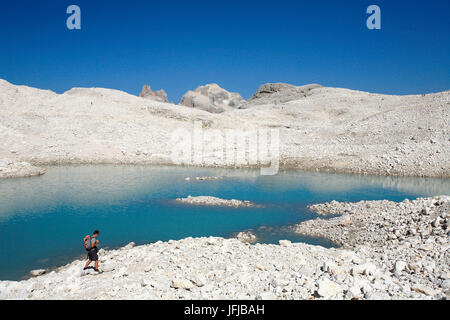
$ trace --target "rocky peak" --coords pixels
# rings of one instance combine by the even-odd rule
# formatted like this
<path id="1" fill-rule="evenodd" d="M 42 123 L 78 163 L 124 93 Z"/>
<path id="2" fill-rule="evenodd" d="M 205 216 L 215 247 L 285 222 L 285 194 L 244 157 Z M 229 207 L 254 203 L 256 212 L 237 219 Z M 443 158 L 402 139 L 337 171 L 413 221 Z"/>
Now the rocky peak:
<path id="1" fill-rule="evenodd" d="M 249 99 L 247 104 L 240 107 L 245 108 L 253 104 L 253 105 L 275 103 L 283 103 L 294 100 L 306 97 L 310 95 L 312 90 L 318 88 L 323 87 L 318 84 L 312 84 L 301 86 L 295 86 L 290 84 L 284 83 L 268 83 L 260 86 L 255 94 Z"/>
<path id="2" fill-rule="evenodd" d="M 148 85 L 144 85 L 142 90 L 139 96 L 143 98 L 149 99 L 161 102 L 168 102 L 168 97 L 166 92 L 162 89 L 158 91 L 152 91 L 151 87 Z"/>
<path id="3" fill-rule="evenodd" d="M 217 84 L 213 83 L 214 84 L 209 84 L 199 87 L 193 91 L 188 91 L 183 97 L 179 105 L 200 109 L 213 113 L 219 113 L 236 108 L 245 101 L 238 93 L 229 92 L 221 87 Z"/>

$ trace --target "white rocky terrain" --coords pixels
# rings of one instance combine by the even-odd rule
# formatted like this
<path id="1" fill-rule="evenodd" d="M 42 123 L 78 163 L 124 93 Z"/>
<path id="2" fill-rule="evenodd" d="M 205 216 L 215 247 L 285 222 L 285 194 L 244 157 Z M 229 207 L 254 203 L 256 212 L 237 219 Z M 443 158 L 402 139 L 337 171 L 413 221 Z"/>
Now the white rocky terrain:
<path id="1" fill-rule="evenodd" d="M 9 178 L 26 177 L 37 176 L 42 175 L 46 173 L 46 169 L 44 168 L 34 166 L 27 162 L 19 162 L 8 159 L 0 159 L 0 178 Z"/>
<path id="2" fill-rule="evenodd" d="M 434 198 L 419 199 L 412 201 L 406 200 L 399 203 L 388 201 L 363 201 L 356 203 L 342 203 L 334 201 L 328 203 L 316 205 L 309 207 L 320 215 L 329 214 L 338 216 L 334 218 L 310 220 L 293 227 L 296 232 L 312 236 L 324 237 L 333 241 L 345 248 L 378 262 L 398 280 L 404 291 L 411 290 L 419 292 L 432 297 L 438 292 L 445 293 L 450 299 L 450 196 L 439 196 Z"/>
<path id="3" fill-rule="evenodd" d="M 450 125 L 450 91 L 423 95 L 393 96 L 370 93 L 346 89 L 322 87 L 316 85 L 301 87 L 279 84 L 262 86 L 252 99 L 241 105 L 242 109 L 232 108 L 219 114 L 211 113 L 203 110 L 146 99 L 115 90 L 95 88 L 74 88 L 63 94 L 16 85 L 0 79 L 0 138 L 0 158 L 16 162 L 27 162 L 35 166 L 54 164 L 112 163 L 117 164 L 173 164 L 170 156 L 174 143 L 171 139 L 173 132 L 178 129 L 193 130 L 194 123 L 199 123 L 206 129 L 216 129 L 223 133 L 228 129 L 242 130 L 279 129 L 280 139 L 280 166 L 286 168 L 368 174 L 450 177 Z M 205 158 L 196 165 L 212 166 L 226 166 Z"/>
<path id="4" fill-rule="evenodd" d="M 179 129 L 193 130 L 193 123 L 200 123 L 204 129 L 233 130 L 280 129 L 280 166 L 286 168 L 367 174 L 450 177 L 450 91 L 422 95 L 394 96 L 312 85 L 298 87 L 285 84 L 268 84 L 261 86 L 251 99 L 230 105 L 230 98 L 218 99 L 218 103 L 227 106 L 221 113 L 213 113 L 190 106 L 174 105 L 149 98 L 133 96 L 117 90 L 94 88 L 74 88 L 63 94 L 16 85 L 0 79 L 0 177 L 19 177 L 43 174 L 47 164 L 172 164 L 170 153 L 173 148 L 172 133 Z M 341 249 L 328 249 L 321 247 L 280 241 L 280 246 L 243 243 L 254 240 L 251 234 L 240 234 L 239 239 L 203 238 L 164 242 L 100 252 L 102 273 L 81 270 L 84 262 L 79 260 L 52 271 L 38 270 L 33 273 L 36 277 L 19 282 L 0 281 L 0 299 L 439 299 L 450 298 L 449 226 L 448 222 L 450 202 L 448 195 L 398 203 L 383 201 L 320 204 L 310 207 L 321 215 L 334 214 L 338 217 L 306 221 L 292 228 L 296 231 L 308 235 L 325 237 L 341 245 Z M 204 158 L 200 166 L 226 166 Z"/>
<path id="5" fill-rule="evenodd" d="M 330 220 L 328 229 L 321 229 L 324 220 L 314 220 L 298 227 L 298 232 L 312 230 L 345 244 L 346 248 L 330 249 L 282 240 L 276 245 L 249 244 L 247 239 L 202 238 L 163 242 L 135 247 L 132 243 L 121 249 L 99 252 L 102 274 L 91 270 L 81 271 L 85 261 L 79 260 L 47 273 L 40 269 L 32 273 L 35 277 L 20 282 L 0 281 L 0 299 L 311 299 L 450 299 L 450 276 L 448 215 L 450 206 L 450 196 L 395 203 L 384 201 L 371 201 L 353 204 L 341 204 L 341 210 L 350 214 L 352 223 Z M 366 229 L 358 231 L 364 216 Z M 346 230 L 347 226 L 355 226 L 353 230 Z M 372 216 L 375 222 L 369 222 Z"/>

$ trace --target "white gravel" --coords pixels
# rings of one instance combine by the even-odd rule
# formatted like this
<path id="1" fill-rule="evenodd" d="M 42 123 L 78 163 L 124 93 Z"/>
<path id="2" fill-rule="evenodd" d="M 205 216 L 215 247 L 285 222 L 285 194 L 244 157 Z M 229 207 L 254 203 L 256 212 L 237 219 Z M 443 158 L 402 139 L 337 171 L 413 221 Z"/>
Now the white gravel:
<path id="1" fill-rule="evenodd" d="M 402 285 L 403 290 L 412 290 L 428 296 L 434 296 L 438 291 L 450 298 L 450 292 L 447 285 L 450 277 L 450 229 L 449 225 L 450 211 L 450 196 L 438 196 L 431 198 L 417 199 L 413 201 L 406 200 L 399 203 L 388 201 L 363 201 L 356 203 L 342 203 L 334 201 L 329 203 L 314 205 L 309 208 L 323 215 L 327 213 L 338 216 L 330 219 L 322 219 L 310 220 L 293 227 L 294 231 L 302 234 L 327 238 L 344 247 L 378 262 L 384 270 L 390 272 L 391 276 L 399 281 Z"/>

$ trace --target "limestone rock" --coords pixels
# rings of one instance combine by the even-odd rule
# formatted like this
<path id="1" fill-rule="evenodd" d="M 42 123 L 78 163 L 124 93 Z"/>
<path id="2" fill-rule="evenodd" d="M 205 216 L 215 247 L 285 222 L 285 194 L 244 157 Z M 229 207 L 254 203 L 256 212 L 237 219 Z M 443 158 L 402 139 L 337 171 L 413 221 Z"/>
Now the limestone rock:
<path id="1" fill-rule="evenodd" d="M 193 91 L 188 91 L 183 97 L 179 105 L 181 105 L 206 111 L 213 113 L 222 113 L 228 110 L 236 108 L 245 101 L 238 93 L 232 93 L 222 88 L 216 84 L 210 84 L 199 87 Z"/>
<path id="2" fill-rule="evenodd" d="M 194 285 L 190 280 L 184 279 L 173 279 L 172 282 L 171 287 L 175 288 L 176 289 L 180 289 L 191 290 L 193 287 L 194 289 Z"/>
<path id="3" fill-rule="evenodd" d="M 134 247 L 135 245 L 135 243 L 133 242 L 131 242 L 129 243 L 121 249 L 125 250 L 128 250 Z"/>
<path id="4" fill-rule="evenodd" d="M 311 94 L 311 90 L 322 87 L 322 86 L 317 84 L 313 84 L 302 86 L 295 86 L 290 84 L 282 83 L 268 83 L 259 87 L 257 91 L 246 103 L 241 106 L 241 108 L 247 108 L 253 105 L 257 105 L 273 103 L 277 104 L 280 103 L 285 103 L 290 101 L 299 99 L 307 97 Z"/>
<path id="5" fill-rule="evenodd" d="M 209 196 L 199 196 L 195 197 L 189 196 L 186 198 L 177 198 L 176 201 L 182 203 L 194 205 L 217 206 L 241 207 L 257 207 L 254 203 L 246 200 L 242 201 L 243 200 L 230 199 L 232 200 L 225 199 Z"/>
<path id="6" fill-rule="evenodd" d="M 288 247 L 292 245 L 291 241 L 287 240 L 279 240 L 279 245 L 283 247 Z"/>
<path id="7" fill-rule="evenodd" d="M 407 265 L 407 263 L 403 261 L 400 261 L 400 260 L 395 263 L 395 269 L 394 267 L 395 272 L 399 273 L 406 269 Z"/>
<path id="8" fill-rule="evenodd" d="M 248 243 L 256 242 L 257 240 L 257 236 L 250 231 L 246 231 L 248 232 L 239 232 L 235 237 L 243 242 L 250 242 Z"/>
<path id="9" fill-rule="evenodd" d="M 423 285 L 419 285 L 419 284 L 412 287 L 411 288 L 412 291 L 418 292 L 428 296 L 432 296 L 435 295 L 436 292 L 433 289 Z"/>
<path id="10" fill-rule="evenodd" d="M 343 293 L 343 289 L 342 286 L 332 281 L 327 278 L 322 278 L 322 279 L 318 281 L 318 288 L 317 293 L 322 297 L 326 299 L 328 299 L 334 297 Z"/>
<path id="11" fill-rule="evenodd" d="M 39 270 L 34 270 L 30 271 L 30 275 L 34 277 L 37 277 L 43 275 L 48 271 L 44 269 L 37 269 Z"/>
<path id="12" fill-rule="evenodd" d="M 148 85 L 144 85 L 142 90 L 139 96 L 143 98 L 154 100 L 160 102 L 168 102 L 168 97 L 166 92 L 162 89 L 158 91 L 152 91 L 151 87 Z"/>
<path id="13" fill-rule="evenodd" d="M 21 162 L 8 159 L 0 159 L 0 178 L 21 177 L 26 177 L 39 176 L 45 174 L 47 170 L 43 168 L 35 166 L 27 162 Z"/>

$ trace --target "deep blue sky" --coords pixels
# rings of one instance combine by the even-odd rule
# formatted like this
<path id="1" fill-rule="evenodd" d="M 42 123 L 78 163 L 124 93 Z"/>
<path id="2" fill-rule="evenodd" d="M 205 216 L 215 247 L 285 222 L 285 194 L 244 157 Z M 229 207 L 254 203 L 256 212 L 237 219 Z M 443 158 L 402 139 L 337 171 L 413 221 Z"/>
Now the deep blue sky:
<path id="1" fill-rule="evenodd" d="M 248 99 L 260 85 L 267 82 L 285 82 L 299 85 L 312 83 L 384 93 L 401 94 L 436 92 L 450 89 L 450 0 L 409 1 L 403 0 L 288 1 L 282 0 L 237 1 L 233 0 L 184 1 L 118 0 L 32 0 L 28 1 L 0 0 L 0 77 L 13 83 L 48 89 L 61 93 L 73 87 L 103 87 L 123 90 L 138 95 L 143 84 L 150 84 L 153 89 L 165 88 L 171 101 L 178 102 L 184 92 L 203 84 L 214 82 L 231 91 L 237 91 Z M 82 12 L 82 31 L 71 31 L 66 28 L 66 8 L 73 3 L 79 5 Z M 380 5 L 382 14 L 382 29 L 370 31 L 366 27 L 366 8 L 372 4 Z"/>

